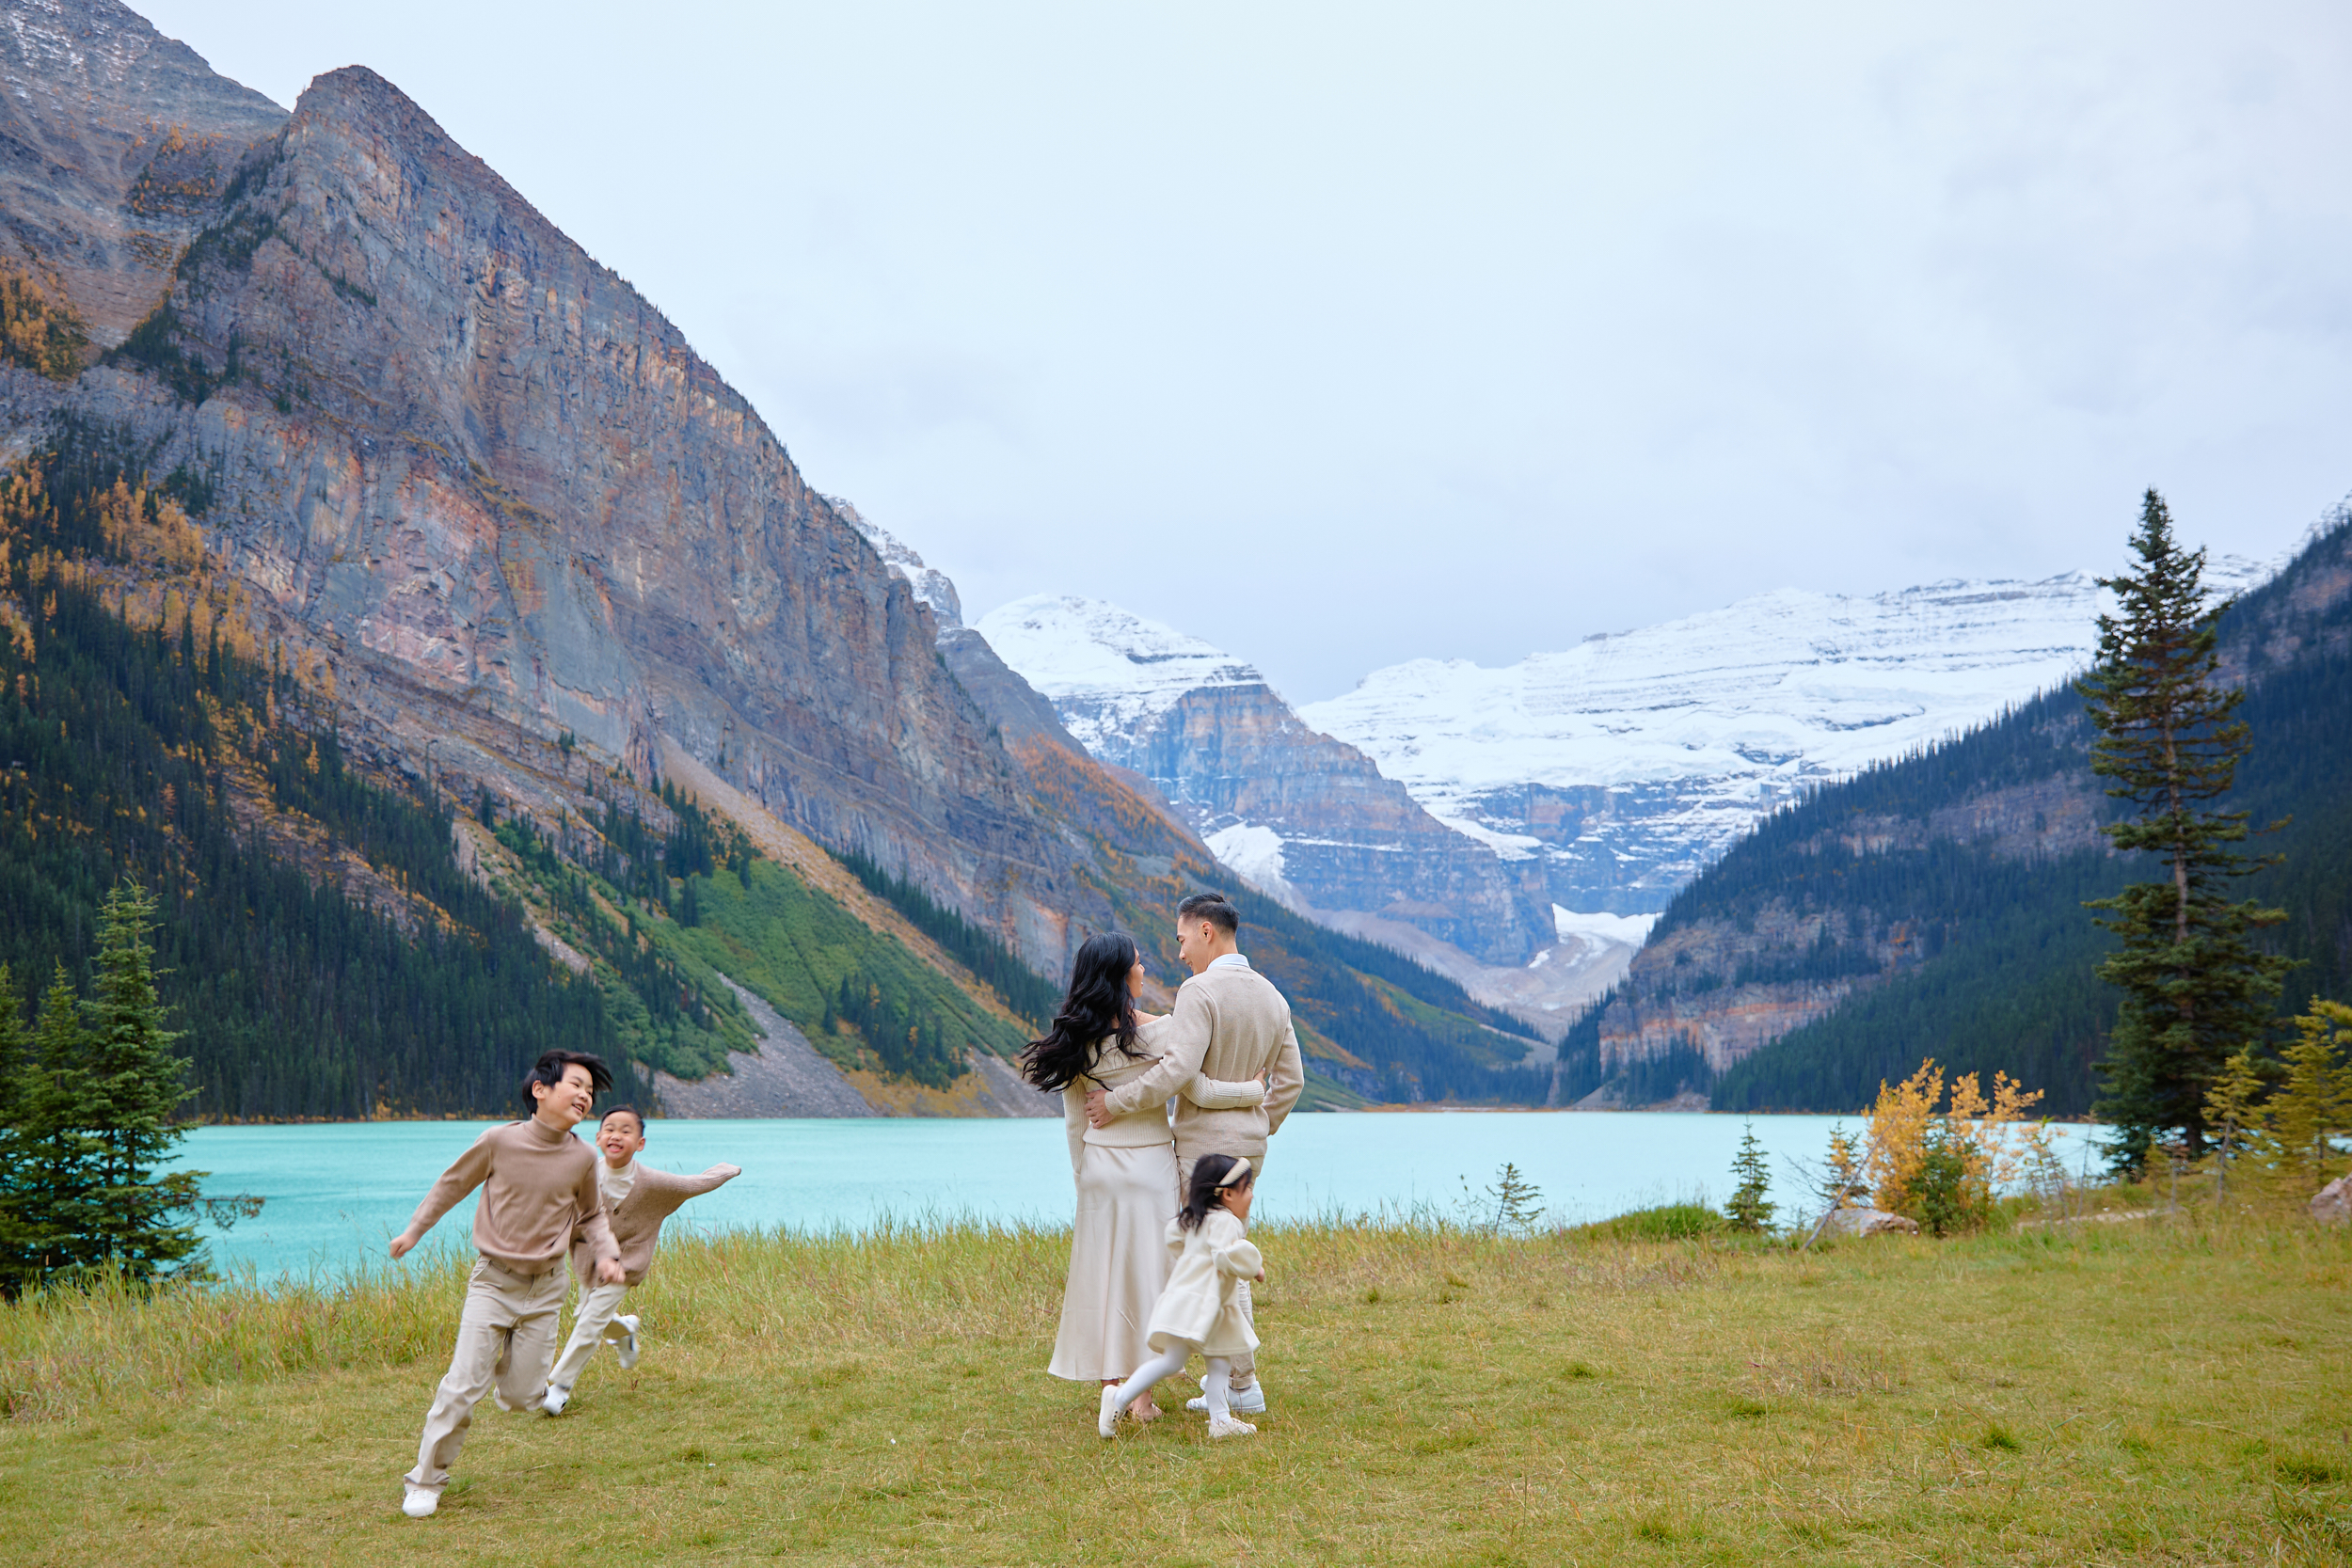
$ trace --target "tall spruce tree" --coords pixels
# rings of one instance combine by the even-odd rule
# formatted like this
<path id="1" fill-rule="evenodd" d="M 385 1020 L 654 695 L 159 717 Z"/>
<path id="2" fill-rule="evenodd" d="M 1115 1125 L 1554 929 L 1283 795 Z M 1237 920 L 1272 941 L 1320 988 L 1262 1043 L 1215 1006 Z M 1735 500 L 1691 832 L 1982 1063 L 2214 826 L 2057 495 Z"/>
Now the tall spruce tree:
<path id="1" fill-rule="evenodd" d="M 2100 582 L 2119 596 L 2119 614 L 2100 616 L 2099 659 L 2077 687 L 2100 733 L 2091 749 L 2093 773 L 2111 782 L 2108 795 L 2131 802 L 2133 816 L 2103 829 L 2119 850 L 2160 855 L 2167 874 L 2090 904 L 2122 940 L 2096 973 L 2124 993 L 2100 1069 L 2104 1088 L 2097 1109 L 2117 1129 L 2107 1155 L 2118 1171 L 2138 1174 L 2158 1136 L 2176 1131 L 2196 1153 L 2207 1143 L 2206 1101 L 2228 1058 L 2265 1029 L 2288 961 L 2258 951 L 2249 933 L 2285 919 L 2285 911 L 2227 898 L 2228 885 L 2264 863 L 2229 847 L 2248 838 L 2247 814 L 2210 809 L 2232 788 L 2237 765 L 2251 750 L 2248 727 L 2233 717 L 2244 694 L 2216 682 L 2217 607 L 2206 604 L 2202 552 L 2179 549 L 2165 502 L 2152 488 L 2131 542 L 2138 570 Z"/>
<path id="2" fill-rule="evenodd" d="M 113 889 L 101 911 L 95 995 L 87 1006 L 89 1051 L 81 1121 L 95 1143 L 100 1212 L 91 1236 L 101 1259 L 135 1279 L 148 1279 L 172 1271 L 198 1257 L 201 1244 L 192 1217 L 199 1204 L 199 1173 L 158 1170 L 187 1131 L 175 1116 L 195 1091 L 186 1083 L 186 1063 L 169 1049 L 177 1035 L 166 1028 L 152 962 L 155 901 L 138 883 L 125 881 Z"/>
<path id="3" fill-rule="evenodd" d="M 8 1093 L 9 1119 L 0 1159 L 0 1283 L 10 1295 L 60 1275 L 70 1275 L 97 1259 L 93 1235 L 101 1218 L 97 1141 L 81 1126 L 87 1087 L 88 1038 L 71 980 L 59 962 L 39 1016 L 27 1053 L 20 1050 L 12 1064 Z M 16 1017 L 13 992 L 7 999 L 11 1018 Z"/>

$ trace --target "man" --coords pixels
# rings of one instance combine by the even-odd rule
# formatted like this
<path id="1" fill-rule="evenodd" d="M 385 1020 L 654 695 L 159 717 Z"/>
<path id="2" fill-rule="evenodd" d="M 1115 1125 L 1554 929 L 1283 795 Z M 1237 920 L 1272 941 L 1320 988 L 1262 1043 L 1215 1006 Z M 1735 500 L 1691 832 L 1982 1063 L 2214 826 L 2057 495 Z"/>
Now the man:
<path id="1" fill-rule="evenodd" d="M 439 1218 L 477 1186 L 484 1188 L 472 1227 L 479 1257 L 471 1272 L 450 1369 L 438 1386 L 421 1435 L 417 1466 L 405 1476 L 405 1513 L 419 1519 L 435 1513 L 480 1399 L 495 1386 L 501 1408 L 538 1408 L 555 1353 L 558 1317 L 565 1293 L 564 1261 L 577 1231 L 583 1239 L 600 1283 L 620 1284 L 626 1276 L 599 1193 L 594 1153 L 571 1133 L 612 1079 L 604 1064 L 593 1054 L 551 1050 L 541 1056 L 523 1085 L 534 1110 L 530 1117 L 485 1132 L 440 1178 L 389 1250 L 395 1260 L 406 1255 Z"/>
<path id="2" fill-rule="evenodd" d="M 1181 1192 L 1187 1190 L 1194 1163 L 1208 1152 L 1246 1156 L 1262 1173 L 1267 1138 L 1281 1125 L 1304 1087 L 1303 1065 L 1286 1000 L 1237 950 L 1238 912 L 1221 895 L 1191 895 L 1180 904 L 1176 925 L 1180 958 L 1193 974 L 1179 990 L 1172 1017 L 1155 1043 L 1163 1053 L 1154 1067 L 1113 1091 L 1092 1090 L 1086 1099 L 1089 1122 L 1100 1128 L 1117 1117 L 1176 1098 L 1173 1131 Z M 1184 1085 L 1200 1074 L 1231 1082 L 1265 1076 L 1267 1091 L 1260 1106 L 1231 1110 L 1204 1110 L 1178 1095 Z M 1233 1358 L 1230 1378 L 1232 1407 L 1242 1414 L 1263 1413 L 1266 1402 L 1250 1355 Z M 1245 1318 L 1253 1312 L 1246 1281 L 1237 1295 Z M 1205 1399 L 1195 1399 L 1187 1408 L 1205 1409 Z"/>

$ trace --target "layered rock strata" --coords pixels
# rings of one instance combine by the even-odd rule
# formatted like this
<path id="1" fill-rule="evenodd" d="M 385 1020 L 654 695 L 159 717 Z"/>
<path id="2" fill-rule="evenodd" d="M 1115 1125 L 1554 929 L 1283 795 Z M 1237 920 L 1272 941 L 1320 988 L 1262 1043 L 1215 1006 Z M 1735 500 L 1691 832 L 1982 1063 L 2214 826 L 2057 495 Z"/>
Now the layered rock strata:
<path id="1" fill-rule="evenodd" d="M 0 10 L 0 215 L 17 258 L 33 258 L 46 279 L 63 286 L 98 347 L 119 344 L 162 296 L 182 249 L 209 218 L 246 146 L 284 125 L 288 112 L 263 96 L 213 72 L 199 56 L 114 0 L 6 0 Z"/>
<path id="2" fill-rule="evenodd" d="M 549 816 L 582 807 L 611 768 L 650 782 L 665 736 L 821 844 L 860 848 L 921 882 L 1049 969 L 1108 908 L 1021 796 L 1001 743 L 934 652 L 937 619 L 866 538 L 808 485 L 759 418 L 639 294 L 580 249 L 387 81 L 356 67 L 321 76 L 276 127 L 224 85 L 183 98 L 230 105 L 200 127 L 208 136 L 271 131 L 237 153 L 127 357 L 66 388 L 8 376 L 0 413 L 20 447 L 62 412 L 136 446 L 154 473 L 185 468 L 213 488 L 208 534 L 288 658 L 329 683 L 358 742 L 471 790 L 477 784 Z M 148 76 L 94 72 L 87 103 L 61 97 L 48 140 L 103 150 L 146 101 Z M 147 275 L 115 265 L 102 285 L 62 268 L 76 308 L 99 322 Z M 37 210 L 40 173 L 24 160 L 0 170 L 9 212 Z M 199 71 L 152 40 L 147 57 Z"/>

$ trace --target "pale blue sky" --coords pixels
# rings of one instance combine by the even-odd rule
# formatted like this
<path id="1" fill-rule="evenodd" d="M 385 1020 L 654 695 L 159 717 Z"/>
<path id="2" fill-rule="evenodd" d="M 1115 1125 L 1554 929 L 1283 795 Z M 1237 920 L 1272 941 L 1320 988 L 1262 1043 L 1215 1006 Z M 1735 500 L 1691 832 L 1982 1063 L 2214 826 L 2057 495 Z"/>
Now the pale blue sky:
<path id="1" fill-rule="evenodd" d="M 1373 667 L 1423 655 L 1498 662 L 1784 585 L 1847 591 L 2114 565 L 2144 485 L 2164 487 L 2186 535 L 2268 555 L 2352 486 L 2352 10 L 2332 4 L 1612 5 L 789 5 L 151 0 L 139 8 L 229 74 L 289 104 L 316 72 L 357 61 L 386 74 L 601 260 L 636 283 L 761 410 L 818 487 L 846 496 L 956 577 L 972 614 L 1032 591 L 1104 595 L 1253 658 L 1296 701 L 1330 695 Z"/>

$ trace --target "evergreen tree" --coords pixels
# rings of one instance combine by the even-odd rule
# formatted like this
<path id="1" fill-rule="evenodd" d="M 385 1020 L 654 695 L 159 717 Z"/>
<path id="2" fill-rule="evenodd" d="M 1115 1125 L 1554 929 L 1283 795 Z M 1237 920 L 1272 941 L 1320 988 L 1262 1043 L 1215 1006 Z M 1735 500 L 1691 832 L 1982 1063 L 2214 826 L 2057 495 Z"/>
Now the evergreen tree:
<path id="1" fill-rule="evenodd" d="M 16 1055 L 8 1094 L 10 1115 L 0 1169 L 0 1264 L 6 1271 L 5 1287 L 10 1295 L 93 1262 L 98 1255 L 90 1240 L 101 1219 L 99 1142 L 81 1126 L 80 1111 L 87 1100 L 88 1038 L 71 980 L 59 962 L 36 1024 L 30 1053 Z M 16 1016 L 12 990 L 7 999 L 11 1019 Z"/>
<path id="2" fill-rule="evenodd" d="M 36 1086 L 21 1004 L 8 966 L 0 962 L 0 1290 L 9 1290 L 31 1272 L 32 1259 L 23 1233 L 27 1206 L 37 1196 L 30 1180 L 32 1165 L 25 1110 Z"/>
<path id="3" fill-rule="evenodd" d="M 2205 1116 L 2215 1166 L 2217 1205 L 2227 1201 L 2230 1170 L 2251 1153 L 2258 1158 L 2266 1138 L 2264 1100 L 2267 1065 L 2257 1057 L 2250 1044 L 2233 1054 L 2206 1098 Z"/>
<path id="4" fill-rule="evenodd" d="M 194 1213 L 201 1173 L 158 1171 L 186 1132 L 175 1114 L 195 1092 L 185 1082 L 185 1063 L 169 1049 L 177 1035 L 164 1028 L 151 958 L 155 901 L 137 883 L 126 882 L 112 890 L 101 911 L 95 998 L 88 1006 L 89 1054 L 79 1120 L 95 1142 L 100 1213 L 90 1234 L 102 1257 L 132 1278 L 149 1279 L 187 1262 L 201 1247 L 193 1220 L 175 1223 L 172 1216 Z"/>
<path id="5" fill-rule="evenodd" d="M 2120 614 L 2100 616 L 2099 660 L 2078 686 L 2099 735 L 2092 747 L 2092 768 L 2136 814 L 2103 829 L 2119 850 L 2160 854 L 2168 863 L 2165 879 L 2134 883 L 2115 896 L 2089 902 L 2122 943 L 2096 973 L 2123 994 L 2100 1072 L 2105 1085 L 2098 1109 L 2117 1129 L 2108 1156 L 2118 1171 L 2139 1173 L 2157 1136 L 2176 1129 L 2194 1153 L 2209 1141 L 2204 1103 L 2228 1057 L 2264 1030 L 2288 962 L 2256 950 L 2249 932 L 2285 920 L 2284 911 L 2225 897 L 2230 879 L 2250 875 L 2261 863 L 2228 847 L 2248 838 L 2247 814 L 2209 809 L 2233 784 L 2237 765 L 2250 751 L 2248 727 L 2234 716 L 2245 693 L 2217 685 L 2216 607 L 2208 607 L 2201 580 L 2204 552 L 2179 550 L 2164 501 L 2151 489 L 2132 542 L 2138 571 L 2099 581 L 2119 596 Z"/>
<path id="6" fill-rule="evenodd" d="M 1777 1206 L 1768 1200 L 1770 1176 L 1765 1152 L 1754 1135 L 1753 1123 L 1744 1124 L 1743 1136 L 1731 1168 L 1736 1186 L 1724 1211 L 1736 1229 L 1752 1232 L 1766 1229 Z"/>
<path id="7" fill-rule="evenodd" d="M 2352 1046 L 2352 1006 L 2315 999 L 2309 1013 L 2295 1019 L 2298 1038 L 2283 1052 L 2284 1078 L 2265 1109 L 2269 1131 L 2277 1141 L 2283 1169 L 2301 1180 L 2306 1194 L 2325 1184 L 2342 1159 L 2335 1146 L 2336 1136 L 2352 1129 L 2352 1062 L 2342 1048 Z"/>

